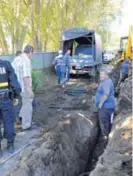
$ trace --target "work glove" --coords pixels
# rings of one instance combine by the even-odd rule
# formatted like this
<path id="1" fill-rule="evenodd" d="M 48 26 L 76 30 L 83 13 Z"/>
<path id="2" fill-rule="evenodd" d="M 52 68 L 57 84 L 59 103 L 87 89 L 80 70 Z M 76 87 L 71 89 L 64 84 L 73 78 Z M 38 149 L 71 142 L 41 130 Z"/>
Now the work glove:
<path id="1" fill-rule="evenodd" d="M 19 100 L 17 99 L 13 99 L 13 105 L 16 106 L 18 105 Z"/>
<path id="2" fill-rule="evenodd" d="M 34 98 L 34 94 L 32 88 L 27 88 L 27 91 L 30 98 Z"/>

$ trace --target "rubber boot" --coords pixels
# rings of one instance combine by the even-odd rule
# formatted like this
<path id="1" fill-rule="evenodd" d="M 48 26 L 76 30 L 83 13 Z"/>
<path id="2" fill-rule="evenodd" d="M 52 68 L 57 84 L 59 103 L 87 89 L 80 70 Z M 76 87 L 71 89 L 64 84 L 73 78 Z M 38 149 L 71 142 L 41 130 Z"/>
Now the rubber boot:
<path id="1" fill-rule="evenodd" d="M 14 153 L 14 141 L 8 141 L 7 144 L 8 153 Z"/>

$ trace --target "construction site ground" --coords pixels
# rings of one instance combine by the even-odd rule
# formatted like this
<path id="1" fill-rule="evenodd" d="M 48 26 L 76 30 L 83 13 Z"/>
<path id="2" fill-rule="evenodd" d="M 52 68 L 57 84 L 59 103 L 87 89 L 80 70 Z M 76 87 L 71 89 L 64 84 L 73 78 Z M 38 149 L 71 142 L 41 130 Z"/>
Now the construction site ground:
<path id="1" fill-rule="evenodd" d="M 5 150 L 6 146 L 6 142 L 4 139 L 3 144 L 4 154 L 0 161 L 0 176 L 74 176 L 78 176 L 80 175 L 85 176 L 89 175 L 94 176 L 131 176 L 131 170 L 130 164 L 131 160 L 131 114 L 130 107 L 131 103 L 127 99 L 128 107 L 125 109 L 123 103 L 117 110 L 116 117 L 107 149 L 104 151 L 99 129 L 97 111 L 94 106 L 94 97 L 98 83 L 98 79 L 92 79 L 92 77 L 84 76 L 73 76 L 64 90 L 56 85 L 56 78 L 55 74 L 51 72 L 47 72 L 47 79 L 44 80 L 44 86 L 35 92 L 39 102 L 39 106 L 35 109 L 34 108 L 33 120 L 35 124 L 33 129 L 30 131 L 22 132 L 18 130 L 15 142 L 15 153 L 9 156 Z M 114 80 L 116 80 L 112 66 L 105 65 L 104 67 L 111 72 Z M 131 87 L 130 83 L 128 83 L 126 94 Z M 120 98 L 124 99 L 123 94 Z M 117 101 L 119 105 L 121 102 Z M 122 108 L 125 111 L 121 111 Z"/>

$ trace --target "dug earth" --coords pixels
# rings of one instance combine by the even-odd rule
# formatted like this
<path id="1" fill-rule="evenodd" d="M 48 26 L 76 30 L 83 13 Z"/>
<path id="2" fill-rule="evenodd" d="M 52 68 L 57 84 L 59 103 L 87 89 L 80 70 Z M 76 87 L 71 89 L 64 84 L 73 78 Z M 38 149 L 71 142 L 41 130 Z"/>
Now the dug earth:
<path id="1" fill-rule="evenodd" d="M 24 152 L 17 167 L 8 175 L 13 176 L 77 176 L 82 175 L 87 176 L 131 176 L 132 174 L 131 170 L 132 140 L 131 141 L 132 133 L 132 120 L 131 109 L 132 105 L 131 98 L 132 79 L 128 79 L 122 86 L 120 91 L 120 95 L 118 101 L 118 107 L 117 112 L 106 150 L 103 153 L 99 158 L 95 168 L 90 174 L 90 172 L 83 174 L 86 170 L 87 166 L 89 160 L 92 160 L 91 155 L 94 151 L 99 131 L 98 124 L 98 118 L 93 105 L 93 97 L 96 90 L 97 84 L 82 80 L 78 82 L 72 81 L 71 85 L 68 85 L 69 89 L 74 89 L 76 85 L 76 87 L 81 87 L 85 89 L 86 93 L 81 96 L 72 96 L 65 94 L 63 90 L 55 86 L 49 89 L 37 91 L 36 94 L 41 105 L 35 110 L 34 115 L 34 120 L 42 129 L 41 133 L 36 140 L 34 149 L 32 146 Z"/>
<path id="2" fill-rule="evenodd" d="M 76 176 L 82 173 L 86 170 L 88 159 L 90 155 L 93 148 L 94 148 L 98 133 L 98 120 L 97 116 L 94 112 L 93 101 L 93 97 L 97 84 L 92 84 L 90 85 L 88 81 L 84 80 L 82 84 L 77 82 L 77 83 L 67 87 L 73 90 L 78 87 L 80 94 L 82 90 L 86 90 L 82 96 L 72 96 L 65 94 L 61 88 L 53 87 L 50 89 L 37 91 L 36 94 L 40 103 L 40 105 L 34 113 L 34 121 L 42 127 L 42 131 L 36 142 L 35 147 L 30 150 L 22 155 L 20 162 L 16 169 L 9 176 L 69 176 Z"/>

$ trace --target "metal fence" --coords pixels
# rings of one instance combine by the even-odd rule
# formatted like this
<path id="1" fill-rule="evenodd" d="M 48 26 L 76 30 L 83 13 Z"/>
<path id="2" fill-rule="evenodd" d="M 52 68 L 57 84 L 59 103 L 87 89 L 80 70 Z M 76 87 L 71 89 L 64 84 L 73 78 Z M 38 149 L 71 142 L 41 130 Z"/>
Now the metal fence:
<path id="1" fill-rule="evenodd" d="M 33 82 L 32 82 L 34 90 L 35 89 L 42 88 L 47 81 L 48 76 L 49 76 L 47 72 L 48 70 L 51 71 L 52 66 L 52 62 L 55 57 L 57 54 L 57 52 L 36 52 L 38 53 L 34 53 L 32 59 L 32 67 L 33 71 L 32 74 Z M 6 55 L 0 55 L 0 59 L 10 61 L 8 62 L 12 62 L 15 56 L 16 55 L 10 54 Z"/>
<path id="2" fill-rule="evenodd" d="M 40 70 L 45 68 L 49 68 L 52 67 L 52 61 L 57 54 L 57 52 L 38 52 L 33 54 L 32 65 L 33 70 Z M 12 62 L 15 56 L 12 54 L 8 54 L 10 55 L 0 55 L 0 59 L 5 60 Z"/>

